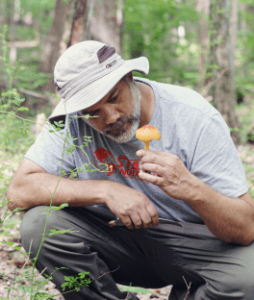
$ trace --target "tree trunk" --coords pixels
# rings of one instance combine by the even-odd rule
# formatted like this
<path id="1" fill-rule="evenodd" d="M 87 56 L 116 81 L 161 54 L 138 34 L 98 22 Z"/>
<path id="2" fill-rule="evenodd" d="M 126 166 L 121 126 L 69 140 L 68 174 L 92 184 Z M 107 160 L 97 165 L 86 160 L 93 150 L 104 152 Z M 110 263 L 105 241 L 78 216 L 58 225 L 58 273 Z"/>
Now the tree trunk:
<path id="1" fill-rule="evenodd" d="M 215 107 L 219 110 L 227 124 L 231 128 L 239 128 L 239 124 L 234 111 L 234 98 L 235 92 L 233 89 L 231 81 L 232 71 L 230 61 L 230 32 L 229 9 L 229 0 L 211 0 L 210 7 L 210 20 L 211 24 L 210 47 L 210 53 L 209 55 L 211 68 L 209 71 L 212 73 L 211 80 L 215 82 L 210 91 L 213 97 Z M 236 145 L 240 144 L 240 137 L 238 131 L 231 131 L 231 137 Z"/>
<path id="2" fill-rule="evenodd" d="M 55 10 L 55 15 L 52 27 L 51 28 L 46 42 L 44 46 L 44 49 L 41 61 L 39 67 L 38 72 L 42 72 L 49 73 L 53 75 L 55 65 L 60 55 L 60 45 L 64 31 L 65 27 L 65 20 L 70 0 L 66 3 L 61 0 L 57 0 Z M 47 84 L 39 88 L 39 90 L 46 91 L 53 93 L 55 92 L 55 87 L 53 77 L 47 82 Z"/>
<path id="3" fill-rule="evenodd" d="M 105 43 L 112 47 L 115 47 L 118 54 L 121 55 L 122 51 L 121 45 L 122 43 L 122 35 L 123 17 L 122 10 L 123 4 L 123 0 L 93 0 L 89 2 L 94 1 L 94 13 L 92 17 L 90 35 L 89 33 L 88 39 L 97 40 Z M 89 31 L 89 25 L 88 28 Z"/>
<path id="4" fill-rule="evenodd" d="M 65 19 L 64 32 L 62 36 L 62 39 L 60 43 L 60 54 L 61 56 L 66 49 L 70 39 L 72 27 L 74 15 L 76 10 L 75 8 L 76 2 L 76 0 L 68 0 L 68 6 L 67 13 Z"/>
<path id="5" fill-rule="evenodd" d="M 231 76 L 231 83 L 233 91 L 235 91 L 235 49 L 237 32 L 238 14 L 238 0 L 232 0 L 232 11 L 230 27 L 230 37 L 231 35 L 230 42 L 230 47 L 231 51 L 230 60 L 230 66 L 232 71 Z M 234 103 L 236 103 L 236 95 L 234 98 Z"/>
<path id="6" fill-rule="evenodd" d="M 75 13 L 73 19 L 70 37 L 69 41 L 67 45 L 67 48 L 74 44 L 82 41 L 83 39 L 85 30 L 84 27 L 86 19 L 87 1 L 88 0 L 77 0 L 75 6 Z"/>
<path id="7" fill-rule="evenodd" d="M 209 32 L 208 34 L 209 28 L 208 22 L 207 20 L 209 16 L 209 10 L 210 0 L 197 0 L 196 7 L 197 12 L 201 13 L 200 14 L 198 33 L 198 40 L 201 50 L 199 67 L 199 71 L 200 77 L 199 75 L 198 90 L 201 94 L 202 92 L 205 82 L 206 68 L 208 52 L 209 34 Z"/>
<path id="8" fill-rule="evenodd" d="M 14 20 L 15 4 L 14 0 L 10 0 L 10 9 L 11 7 L 10 16 L 10 38 L 12 42 L 15 41 L 16 33 L 15 22 Z M 13 45 L 10 49 L 10 61 L 12 66 L 14 66 L 16 62 L 17 58 L 17 48 L 14 46 Z"/>

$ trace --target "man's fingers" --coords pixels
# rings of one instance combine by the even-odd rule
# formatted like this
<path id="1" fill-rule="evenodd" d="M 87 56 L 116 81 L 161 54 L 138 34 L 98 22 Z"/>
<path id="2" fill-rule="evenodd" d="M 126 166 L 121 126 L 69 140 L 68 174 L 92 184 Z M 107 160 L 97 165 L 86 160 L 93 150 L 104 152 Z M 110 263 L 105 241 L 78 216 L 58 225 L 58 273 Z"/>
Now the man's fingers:
<path id="1" fill-rule="evenodd" d="M 142 228 L 143 224 L 143 222 L 140 216 L 136 213 L 134 214 L 132 214 L 131 217 L 133 223 L 135 227 L 135 229 L 138 229 Z"/>
<path id="2" fill-rule="evenodd" d="M 134 228 L 132 220 L 130 217 L 124 216 L 126 217 L 122 217 L 121 219 L 123 223 L 124 223 L 127 228 L 133 230 Z"/>
<path id="3" fill-rule="evenodd" d="M 140 213 L 140 217 L 142 221 L 143 228 L 147 229 L 151 226 L 152 222 L 152 220 L 148 212 L 144 210 Z"/>
<path id="4" fill-rule="evenodd" d="M 128 229 L 142 229 L 140 228 L 148 229 L 151 225 L 152 223 L 153 227 L 157 227 L 159 224 L 159 219 L 157 211 L 151 202 L 147 207 L 137 213 L 132 213 L 129 217 L 127 216 L 121 217 L 122 222 L 123 222 Z"/>
<path id="5" fill-rule="evenodd" d="M 125 226 L 129 229 L 138 229 L 142 228 L 147 229 L 151 226 L 152 223 L 155 228 L 158 224 L 157 225 L 156 220 L 154 221 L 152 221 L 151 217 L 147 211 L 143 211 L 141 215 L 140 216 L 137 214 L 133 215 L 130 217 L 123 217 L 121 220 Z M 116 224 L 115 220 L 113 220 L 107 223 L 112 227 L 116 226 Z M 155 212 L 154 218 L 158 217 L 157 216 L 157 212 Z"/>
<path id="6" fill-rule="evenodd" d="M 151 222 L 153 227 L 157 227 L 159 224 L 159 218 L 158 213 L 155 207 L 151 204 L 146 207 L 147 211 L 148 212 L 151 219 Z"/>

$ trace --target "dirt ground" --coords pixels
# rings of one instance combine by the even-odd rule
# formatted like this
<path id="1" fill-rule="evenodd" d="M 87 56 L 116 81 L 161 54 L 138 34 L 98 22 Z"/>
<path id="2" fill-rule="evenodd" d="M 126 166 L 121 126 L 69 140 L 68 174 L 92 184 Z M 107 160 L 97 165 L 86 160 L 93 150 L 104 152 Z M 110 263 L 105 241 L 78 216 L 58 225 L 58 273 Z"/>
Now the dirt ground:
<path id="1" fill-rule="evenodd" d="M 0 241 L 0 299 L 11 299 L 28 300 L 30 295 L 22 290 L 21 285 L 26 287 L 30 286 L 30 281 L 23 276 L 22 280 L 19 280 L 20 275 L 24 273 L 24 265 L 28 265 L 31 274 L 31 265 L 30 261 L 26 261 L 25 255 L 18 253 L 24 249 L 22 247 L 20 251 L 13 251 L 13 247 L 21 245 L 18 241 L 10 247 L 10 246 L 1 244 L 1 238 Z M 163 300 L 167 300 L 172 286 L 170 286 L 155 290 L 149 290 L 153 293 L 146 294 L 142 293 L 135 293 L 139 298 L 140 300 L 159 299 Z M 49 282 L 39 291 L 55 295 L 52 299 L 57 300 L 64 300 L 63 296 L 61 296 L 53 283 Z M 42 277 L 35 269 L 35 278 L 42 278 Z M 11 287 L 11 291 L 7 290 Z"/>
<path id="2" fill-rule="evenodd" d="M 18 224 L 14 224 L 11 228 L 8 229 L 8 235 L 4 234 L 1 234 L 0 239 L 0 300 L 7 299 L 29 300 L 29 290 L 30 282 L 28 273 L 31 272 L 31 264 L 26 256 L 22 253 L 23 249 L 15 250 L 14 248 L 22 245 L 19 243 Z M 252 181 L 248 181 L 249 186 L 251 189 L 254 181 L 254 149 L 253 145 L 240 145 L 237 149 L 243 163 L 247 166 L 246 171 L 246 178 Z M 153 292 L 148 294 L 138 293 L 137 295 L 140 300 L 147 300 L 154 299 L 167 300 L 172 286 L 169 286 L 164 288 L 156 290 L 150 290 Z M 42 284 L 40 291 L 55 295 L 52 299 L 57 300 L 65 299 L 60 294 L 53 283 L 50 282 L 46 284 Z M 18 216 L 16 215 L 11 217 L 15 221 L 20 221 L 22 215 Z M 43 277 L 35 270 L 35 279 L 43 279 Z M 10 241 L 9 236 L 14 244 L 10 246 L 4 243 Z M 4 212 L 0 210 L 0 216 L 3 216 Z M 30 271 L 26 270 L 26 268 L 30 268 Z"/>

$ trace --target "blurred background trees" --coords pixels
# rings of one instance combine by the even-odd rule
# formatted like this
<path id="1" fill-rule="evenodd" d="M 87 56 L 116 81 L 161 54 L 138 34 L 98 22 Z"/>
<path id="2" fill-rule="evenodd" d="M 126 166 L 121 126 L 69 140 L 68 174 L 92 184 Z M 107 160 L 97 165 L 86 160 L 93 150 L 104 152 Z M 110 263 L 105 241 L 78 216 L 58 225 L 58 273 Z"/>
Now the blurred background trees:
<path id="1" fill-rule="evenodd" d="M 2 0 L 0 4 L 0 11 L 1 33 L 7 25 L 6 37 L 10 62 L 15 70 L 15 79 L 13 84 L 26 100 L 23 104 L 30 108 L 31 113 L 36 114 L 43 111 L 48 116 L 58 100 L 51 95 L 56 93 L 53 81 L 53 72 L 56 61 L 66 48 L 80 41 L 90 39 L 102 41 L 116 48 L 117 52 L 127 59 L 143 56 L 148 57 L 150 64 L 150 72 L 147 77 L 152 80 L 189 87 L 198 91 L 220 111 L 228 125 L 232 130 L 231 134 L 236 145 L 241 142 L 254 141 L 254 125 L 251 120 L 246 121 L 239 120 L 240 111 L 245 103 L 252 99 L 253 94 L 254 34 L 253 26 L 254 0 L 132 0 L 43 0 L 39 1 L 29 0 Z M 2 67 L 0 73 L 0 84 L 2 91 L 8 88 L 8 76 Z M 242 127 L 246 129 L 244 135 L 238 134 Z"/>

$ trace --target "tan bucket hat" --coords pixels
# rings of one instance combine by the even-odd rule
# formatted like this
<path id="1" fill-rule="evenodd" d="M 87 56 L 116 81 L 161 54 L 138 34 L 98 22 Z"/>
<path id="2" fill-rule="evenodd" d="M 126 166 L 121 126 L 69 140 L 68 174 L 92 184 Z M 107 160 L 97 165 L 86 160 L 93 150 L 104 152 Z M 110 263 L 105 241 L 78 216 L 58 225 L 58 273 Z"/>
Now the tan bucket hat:
<path id="1" fill-rule="evenodd" d="M 54 81 L 58 91 L 62 98 L 49 118 L 50 122 L 65 120 L 65 115 L 85 109 L 93 105 L 104 97 L 126 74 L 132 71 L 136 71 L 147 75 L 149 71 L 149 63 L 147 57 L 142 57 L 125 61 L 119 55 L 115 53 L 115 48 L 109 46 L 103 43 L 96 41 L 83 41 L 72 46 L 65 51 L 57 61 L 54 72 Z"/>

